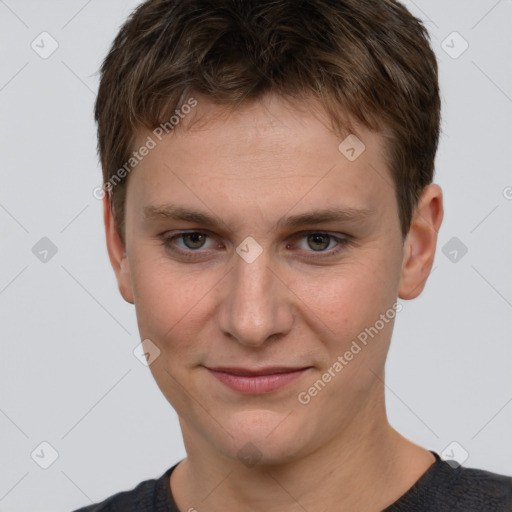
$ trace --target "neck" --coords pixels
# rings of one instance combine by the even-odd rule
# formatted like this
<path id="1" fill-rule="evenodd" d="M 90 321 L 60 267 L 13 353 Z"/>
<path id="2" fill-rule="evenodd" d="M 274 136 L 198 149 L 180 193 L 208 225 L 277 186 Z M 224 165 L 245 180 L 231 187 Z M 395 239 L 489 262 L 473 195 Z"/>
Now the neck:
<path id="1" fill-rule="evenodd" d="M 223 456 L 183 423 L 182 427 L 187 457 L 171 474 L 171 489 L 178 508 L 184 511 L 206 509 L 213 512 L 237 509 L 242 512 L 295 512 L 329 510 L 353 510 L 375 512 L 382 510 L 393 503 L 414 484 L 435 460 L 431 453 L 405 439 L 390 426 L 386 418 L 383 392 L 374 400 L 331 439 L 302 457 L 280 464 L 257 465 L 250 468 L 238 461 Z"/>

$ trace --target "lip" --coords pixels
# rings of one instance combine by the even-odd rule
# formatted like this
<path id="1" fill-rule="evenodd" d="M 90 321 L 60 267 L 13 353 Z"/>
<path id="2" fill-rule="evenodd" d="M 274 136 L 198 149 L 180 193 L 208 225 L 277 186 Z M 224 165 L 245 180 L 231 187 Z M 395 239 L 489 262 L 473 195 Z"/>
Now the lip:
<path id="1" fill-rule="evenodd" d="M 220 367 L 210 368 L 206 367 L 210 374 L 228 387 L 236 391 L 246 394 L 263 394 L 272 392 L 282 388 L 293 381 L 297 379 L 307 371 L 309 367 L 296 368 L 274 367 L 269 367 L 262 369 L 252 370 L 241 368 L 232 368 Z"/>

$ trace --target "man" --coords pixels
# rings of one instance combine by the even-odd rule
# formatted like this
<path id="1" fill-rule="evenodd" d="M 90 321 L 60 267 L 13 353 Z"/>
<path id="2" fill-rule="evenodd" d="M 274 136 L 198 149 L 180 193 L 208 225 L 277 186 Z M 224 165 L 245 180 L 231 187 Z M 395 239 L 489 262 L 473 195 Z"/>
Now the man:
<path id="1" fill-rule="evenodd" d="M 159 477 L 80 511 L 388 511 L 512 511 L 512 478 L 442 462 L 439 455 L 407 440 L 388 424 L 384 400 L 384 368 L 399 300 L 411 300 L 421 294 L 431 269 L 443 213 L 442 190 L 432 182 L 439 133 L 440 107 L 436 60 L 423 25 L 400 4 L 390 0 L 187 0 L 150 0 L 140 5 L 121 29 L 102 67 L 96 110 L 98 145 L 104 176 L 104 214 L 108 252 L 123 298 L 135 306 L 143 348 L 156 382 L 179 416 L 187 457 Z"/>

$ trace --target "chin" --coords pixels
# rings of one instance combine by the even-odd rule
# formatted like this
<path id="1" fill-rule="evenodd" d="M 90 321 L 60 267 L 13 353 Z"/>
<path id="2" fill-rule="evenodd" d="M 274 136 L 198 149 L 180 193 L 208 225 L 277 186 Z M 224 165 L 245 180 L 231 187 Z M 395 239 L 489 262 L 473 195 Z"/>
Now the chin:
<path id="1" fill-rule="evenodd" d="M 225 436 L 216 447 L 228 458 L 238 460 L 248 467 L 267 465 L 277 465 L 291 462 L 303 456 L 307 449 L 310 432 L 306 425 L 301 425 L 298 421 L 298 417 L 289 411 L 278 412 L 263 409 L 234 413 L 225 428 L 233 437 Z"/>

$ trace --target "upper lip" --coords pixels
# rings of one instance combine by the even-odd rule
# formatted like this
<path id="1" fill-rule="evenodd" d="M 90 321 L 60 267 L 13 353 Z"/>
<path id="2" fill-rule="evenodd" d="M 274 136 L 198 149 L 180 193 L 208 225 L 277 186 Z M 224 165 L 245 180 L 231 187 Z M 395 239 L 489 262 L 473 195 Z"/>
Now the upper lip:
<path id="1" fill-rule="evenodd" d="M 223 372 L 235 375 L 248 376 L 254 376 L 269 375 L 283 373 L 288 373 L 303 370 L 309 367 L 291 367 L 275 366 L 273 367 L 268 367 L 256 369 L 250 369 L 238 367 L 205 367 L 209 369 L 209 370 Z"/>

